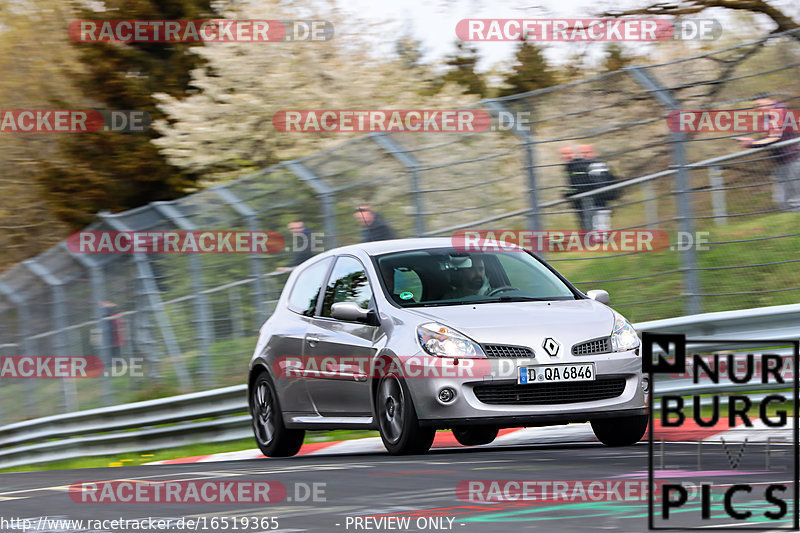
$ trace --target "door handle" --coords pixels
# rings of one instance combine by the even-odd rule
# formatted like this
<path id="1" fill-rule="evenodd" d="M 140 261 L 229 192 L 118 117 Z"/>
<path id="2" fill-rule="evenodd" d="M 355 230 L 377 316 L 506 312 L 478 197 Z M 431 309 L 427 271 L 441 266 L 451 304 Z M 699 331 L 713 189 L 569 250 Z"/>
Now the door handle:
<path id="1" fill-rule="evenodd" d="M 320 340 L 318 337 L 314 336 L 306 336 L 306 342 L 307 342 L 309 346 L 314 347 L 318 344 Z"/>

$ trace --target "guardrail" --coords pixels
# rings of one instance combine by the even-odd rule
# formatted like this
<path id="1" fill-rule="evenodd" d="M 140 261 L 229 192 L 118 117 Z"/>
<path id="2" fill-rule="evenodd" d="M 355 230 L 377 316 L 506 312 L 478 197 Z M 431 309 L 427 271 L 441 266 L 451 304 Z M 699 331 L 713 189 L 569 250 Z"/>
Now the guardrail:
<path id="1" fill-rule="evenodd" d="M 154 450 L 204 442 L 219 442 L 246 438 L 251 435 L 245 384 L 213 390 L 34 419 L 0 427 L 0 468 L 96 455 L 104 455 Z M 662 333 L 684 333 L 689 339 L 708 340 L 760 340 L 800 338 L 800 304 L 701 314 L 635 324 L 636 330 Z M 701 394 L 714 390 L 720 392 L 737 390 L 737 385 L 714 385 L 700 386 L 684 381 L 677 382 L 656 394 Z M 739 389 L 753 387 L 744 383 Z M 704 347 L 714 348 L 713 344 Z"/>

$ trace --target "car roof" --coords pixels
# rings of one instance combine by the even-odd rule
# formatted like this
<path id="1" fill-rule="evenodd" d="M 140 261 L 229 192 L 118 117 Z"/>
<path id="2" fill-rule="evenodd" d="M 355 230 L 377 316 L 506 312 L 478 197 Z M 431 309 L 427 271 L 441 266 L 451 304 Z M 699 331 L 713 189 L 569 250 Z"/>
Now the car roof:
<path id="1" fill-rule="evenodd" d="M 360 250 L 371 256 L 380 255 L 387 253 L 418 250 L 432 248 L 453 248 L 455 243 L 452 237 L 443 238 L 443 237 L 436 238 L 414 238 L 398 239 L 370 242 L 346 246 L 328 250 L 325 254 L 336 255 Z"/>

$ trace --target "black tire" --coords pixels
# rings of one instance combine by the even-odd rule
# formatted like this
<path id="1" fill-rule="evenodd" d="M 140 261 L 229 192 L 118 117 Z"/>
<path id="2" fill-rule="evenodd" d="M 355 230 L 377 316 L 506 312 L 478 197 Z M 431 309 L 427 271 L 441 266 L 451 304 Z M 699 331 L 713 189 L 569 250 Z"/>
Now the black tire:
<path id="1" fill-rule="evenodd" d="M 260 450 L 266 457 L 289 457 L 297 454 L 301 447 L 305 436 L 305 430 L 289 429 L 285 427 L 274 386 L 267 372 L 262 372 L 256 379 L 250 392 L 250 409 L 255 439 Z"/>
<path id="2" fill-rule="evenodd" d="M 465 426 L 467 427 L 453 428 L 453 433 L 456 439 L 461 445 L 468 446 L 473 446 L 489 444 L 498 436 L 499 428 L 492 426 Z"/>
<path id="3" fill-rule="evenodd" d="M 604 444 L 611 447 L 628 446 L 635 444 L 641 440 L 646 432 L 649 420 L 649 415 L 639 415 L 617 418 L 599 419 L 591 422 L 593 431 L 597 438 Z"/>
<path id="4" fill-rule="evenodd" d="M 381 438 L 388 452 L 393 455 L 400 455 L 423 454 L 429 450 L 435 437 L 435 429 L 420 427 L 416 412 L 407 387 L 403 379 L 393 373 L 382 378 L 378 383 L 375 398 L 376 403 L 375 408 Z"/>

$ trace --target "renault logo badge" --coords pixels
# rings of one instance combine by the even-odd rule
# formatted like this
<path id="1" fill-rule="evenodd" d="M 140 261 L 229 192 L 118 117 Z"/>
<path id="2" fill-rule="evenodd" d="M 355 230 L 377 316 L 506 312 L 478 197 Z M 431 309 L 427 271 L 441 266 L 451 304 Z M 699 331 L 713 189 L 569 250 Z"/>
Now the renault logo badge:
<path id="1" fill-rule="evenodd" d="M 542 346 L 546 352 L 548 354 L 552 357 L 557 356 L 560 348 L 560 344 L 552 338 L 547 337 L 544 341 Z"/>

